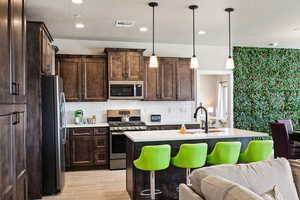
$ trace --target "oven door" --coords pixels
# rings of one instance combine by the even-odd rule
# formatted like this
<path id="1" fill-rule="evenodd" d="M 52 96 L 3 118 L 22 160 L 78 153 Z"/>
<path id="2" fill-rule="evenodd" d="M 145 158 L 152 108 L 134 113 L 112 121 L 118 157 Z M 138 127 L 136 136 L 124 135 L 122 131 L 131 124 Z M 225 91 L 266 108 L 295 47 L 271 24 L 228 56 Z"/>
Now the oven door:
<path id="1" fill-rule="evenodd" d="M 126 158 L 126 135 L 122 132 L 110 132 L 110 159 L 119 159 Z"/>

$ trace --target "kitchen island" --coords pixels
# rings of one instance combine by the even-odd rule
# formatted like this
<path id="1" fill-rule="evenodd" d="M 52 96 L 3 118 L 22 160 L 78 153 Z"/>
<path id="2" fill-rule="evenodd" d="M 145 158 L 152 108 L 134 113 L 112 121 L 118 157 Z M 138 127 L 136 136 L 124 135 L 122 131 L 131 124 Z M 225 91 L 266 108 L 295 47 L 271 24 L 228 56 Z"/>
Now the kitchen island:
<path id="1" fill-rule="evenodd" d="M 143 194 L 150 192 L 145 190 L 150 188 L 149 183 L 150 173 L 146 171 L 137 170 L 133 165 L 133 161 L 139 157 L 142 147 L 148 145 L 153 145 L 168 144 L 172 146 L 171 156 L 175 156 L 177 153 L 181 144 L 192 143 L 208 143 L 208 153 L 210 153 L 214 147 L 215 143 L 223 141 L 240 141 L 242 145 L 241 151 L 244 151 L 250 141 L 256 139 L 269 139 L 268 134 L 264 133 L 250 131 L 231 128 L 223 128 L 219 129 L 211 129 L 207 135 L 202 129 L 188 129 L 186 134 L 180 134 L 178 130 L 143 131 L 133 131 L 125 133 L 127 137 L 126 152 L 126 188 L 132 200 L 137 200 L 148 199 Z M 178 185 L 181 183 L 185 183 L 185 169 L 177 168 L 171 165 L 168 169 L 156 172 L 156 189 L 160 189 L 161 194 L 156 195 L 156 199 L 167 200 L 174 200 L 178 199 Z"/>

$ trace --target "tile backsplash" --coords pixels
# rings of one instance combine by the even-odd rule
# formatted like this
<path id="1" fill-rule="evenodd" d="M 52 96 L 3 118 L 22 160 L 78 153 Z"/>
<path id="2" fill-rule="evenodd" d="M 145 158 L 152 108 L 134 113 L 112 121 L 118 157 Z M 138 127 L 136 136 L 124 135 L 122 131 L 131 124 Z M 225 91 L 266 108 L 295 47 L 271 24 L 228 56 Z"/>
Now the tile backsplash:
<path id="1" fill-rule="evenodd" d="M 142 114 L 142 120 L 146 122 L 150 122 L 150 114 L 160 114 L 162 117 L 162 122 L 189 122 L 193 120 L 193 113 L 195 109 L 195 102 L 193 101 L 150 101 L 128 100 L 109 100 L 106 102 L 72 102 L 66 103 L 66 111 L 68 123 L 73 123 L 73 116 L 75 110 L 81 109 L 84 113 L 84 117 L 90 117 L 95 114 L 98 122 L 107 122 L 106 110 L 123 109 L 140 109 Z"/>

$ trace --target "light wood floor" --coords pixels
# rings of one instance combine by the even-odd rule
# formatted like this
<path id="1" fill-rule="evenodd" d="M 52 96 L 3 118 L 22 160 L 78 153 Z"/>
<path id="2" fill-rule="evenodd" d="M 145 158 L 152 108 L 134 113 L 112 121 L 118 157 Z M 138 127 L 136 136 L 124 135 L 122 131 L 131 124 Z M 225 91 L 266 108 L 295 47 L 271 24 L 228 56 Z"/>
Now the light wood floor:
<path id="1" fill-rule="evenodd" d="M 96 171 L 91 171 L 69 172 L 66 173 L 66 182 L 64 190 L 61 194 L 54 196 L 44 197 L 43 200 L 104 200 L 130 200 L 126 190 L 126 172 L 123 170 L 112 171 L 108 170 L 98 170 Z"/>

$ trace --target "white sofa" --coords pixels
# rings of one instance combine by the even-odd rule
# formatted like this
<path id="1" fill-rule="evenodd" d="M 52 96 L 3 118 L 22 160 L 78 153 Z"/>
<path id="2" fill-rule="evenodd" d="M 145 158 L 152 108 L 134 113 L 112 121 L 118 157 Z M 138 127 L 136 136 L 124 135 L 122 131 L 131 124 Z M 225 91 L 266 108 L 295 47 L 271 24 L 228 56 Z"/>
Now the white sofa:
<path id="1" fill-rule="evenodd" d="M 179 188 L 179 200 L 273 200 L 271 199 L 280 200 L 299 200 L 300 188 L 300 160 L 287 160 L 284 158 L 273 159 L 273 160 L 257 162 L 248 164 L 226 165 L 219 165 L 197 169 L 193 171 L 190 177 L 192 186 L 188 186 L 182 183 Z"/>

